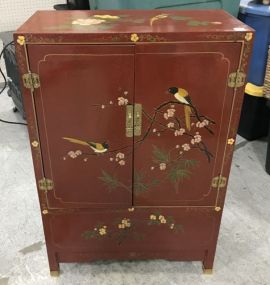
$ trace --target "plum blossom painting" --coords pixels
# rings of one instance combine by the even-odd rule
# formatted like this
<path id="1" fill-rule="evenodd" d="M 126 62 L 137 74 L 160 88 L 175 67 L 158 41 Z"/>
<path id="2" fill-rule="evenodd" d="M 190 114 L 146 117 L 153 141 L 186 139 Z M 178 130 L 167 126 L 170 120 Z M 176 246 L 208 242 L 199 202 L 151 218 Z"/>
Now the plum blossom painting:
<path id="1" fill-rule="evenodd" d="M 201 159 L 205 159 L 210 163 L 214 156 L 213 155 L 204 141 L 204 135 L 207 134 L 213 137 L 214 133 L 211 127 L 216 124 L 213 120 L 200 112 L 193 103 L 190 98 L 186 89 L 177 89 L 176 100 L 172 100 L 161 102 L 159 106 L 154 107 L 152 113 L 147 112 L 142 108 L 142 124 L 144 125 L 143 132 L 140 136 L 133 138 L 133 143 L 112 149 L 106 142 L 95 142 L 95 138 L 89 138 L 89 141 L 82 141 L 77 138 L 69 138 L 70 142 L 83 145 L 85 149 L 80 149 L 70 150 L 63 158 L 64 160 L 71 159 L 82 159 L 85 163 L 93 156 L 106 156 L 109 162 L 117 168 L 126 166 L 126 159 L 132 156 L 134 150 L 144 147 L 144 142 L 149 138 L 156 139 L 148 156 L 144 157 L 146 168 L 142 169 L 134 169 L 133 180 L 127 185 L 121 181 L 121 177 L 110 170 L 100 169 L 100 176 L 96 178 L 111 192 L 117 189 L 122 189 L 129 192 L 135 191 L 136 195 L 142 193 L 163 183 L 170 183 L 176 194 L 178 194 L 183 181 L 192 178 L 200 163 L 197 154 L 194 159 L 191 154 L 195 152 L 201 153 Z M 117 106 L 121 108 L 131 105 L 127 99 L 123 97 L 118 97 L 116 102 L 111 101 L 107 102 L 102 102 L 94 106 L 102 112 L 106 112 L 111 106 Z M 166 146 L 159 144 L 159 138 L 165 134 L 171 136 L 171 145 L 166 144 Z M 150 172 L 152 173 L 150 177 L 145 174 Z M 91 150 L 87 149 L 89 145 Z M 169 88 L 170 91 L 175 89 Z"/>

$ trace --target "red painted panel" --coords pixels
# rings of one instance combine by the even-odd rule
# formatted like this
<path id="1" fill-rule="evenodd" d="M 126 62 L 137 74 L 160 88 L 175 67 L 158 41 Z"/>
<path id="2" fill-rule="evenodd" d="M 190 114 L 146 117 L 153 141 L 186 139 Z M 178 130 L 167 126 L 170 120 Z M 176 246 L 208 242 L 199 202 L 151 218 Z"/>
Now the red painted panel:
<path id="1" fill-rule="evenodd" d="M 143 111 L 142 136 L 135 137 L 134 168 L 134 190 L 135 200 L 134 205 L 215 205 L 217 190 L 211 188 L 212 178 L 221 174 L 223 160 L 231 114 L 230 110 L 235 96 L 234 89 L 227 86 L 229 73 L 237 71 L 241 50 L 241 43 L 187 43 L 172 44 L 140 44 L 136 45 L 135 88 L 135 103 L 142 103 Z"/>
<path id="2" fill-rule="evenodd" d="M 126 253 L 127 258 L 131 253 L 135 254 L 144 252 L 146 257 L 154 252 L 161 253 L 162 258 L 169 256 L 171 251 L 179 252 L 181 251 L 206 250 L 211 247 L 215 236 L 215 228 L 220 219 L 220 215 L 210 208 L 134 208 L 129 209 L 109 210 L 91 210 L 69 213 L 56 214 L 48 216 L 48 224 L 51 230 L 50 243 L 55 252 L 62 252 L 69 251 L 71 255 L 77 252 L 92 253 L 93 258 L 97 254 L 108 252 L 111 258 L 117 259 L 121 254 Z"/>
<path id="3" fill-rule="evenodd" d="M 48 208 L 79 207 L 86 207 L 92 205 L 131 205 L 132 195 L 132 138 L 126 137 L 126 103 L 133 103 L 134 71 L 134 48 L 130 46 L 94 46 L 67 45 L 63 46 L 53 45 L 35 45 L 28 47 L 31 71 L 38 73 L 40 77 L 41 87 L 35 91 L 35 100 L 41 143 L 42 157 L 44 165 L 45 177 L 52 179 L 54 183 L 54 189 L 48 192 Z M 115 184 L 110 181 L 116 177 L 121 177 L 121 181 L 126 189 L 115 189 Z M 124 156 L 122 148 L 126 151 Z"/>

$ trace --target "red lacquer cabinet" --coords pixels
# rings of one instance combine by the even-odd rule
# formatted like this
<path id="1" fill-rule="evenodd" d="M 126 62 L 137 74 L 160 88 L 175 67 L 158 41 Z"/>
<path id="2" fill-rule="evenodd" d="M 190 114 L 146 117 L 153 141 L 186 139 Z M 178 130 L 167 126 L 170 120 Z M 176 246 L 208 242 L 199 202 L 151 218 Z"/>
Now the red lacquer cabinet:
<path id="1" fill-rule="evenodd" d="M 52 274 L 59 272 L 59 263 L 89 261 L 99 259 L 148 259 L 161 258 L 180 261 L 199 260 L 203 262 L 203 267 L 208 273 L 212 269 L 241 105 L 246 72 L 254 31 L 222 11 L 172 11 L 107 11 L 37 12 L 14 35 L 17 51 L 17 58 L 20 69 L 31 145 L 50 267 Z"/>

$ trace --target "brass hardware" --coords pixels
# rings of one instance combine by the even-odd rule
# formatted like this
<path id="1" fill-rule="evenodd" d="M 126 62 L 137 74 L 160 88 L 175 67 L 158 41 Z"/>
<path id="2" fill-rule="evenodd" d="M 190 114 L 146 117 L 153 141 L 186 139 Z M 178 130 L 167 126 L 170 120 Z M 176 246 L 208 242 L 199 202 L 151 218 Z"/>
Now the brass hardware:
<path id="1" fill-rule="evenodd" d="M 53 181 L 49 179 L 45 178 L 43 178 L 39 180 L 38 183 L 38 188 L 43 191 L 45 191 L 52 190 L 53 188 Z"/>
<path id="2" fill-rule="evenodd" d="M 32 146 L 36 148 L 36 146 L 37 148 L 39 144 L 38 141 L 34 140 L 31 144 L 32 144 Z"/>
<path id="3" fill-rule="evenodd" d="M 45 215 L 48 214 L 48 210 L 46 209 L 45 209 L 41 212 Z"/>
<path id="4" fill-rule="evenodd" d="M 23 80 L 24 87 L 32 90 L 32 92 L 35 88 L 39 88 L 40 87 L 40 83 L 39 76 L 38 74 L 32 73 L 31 72 L 29 73 L 23 74 L 22 78 Z"/>
<path id="5" fill-rule="evenodd" d="M 228 82 L 228 86 L 232 88 L 238 88 L 244 86 L 246 77 L 246 74 L 242 72 L 239 71 L 229 74 Z"/>
<path id="6" fill-rule="evenodd" d="M 221 188 L 225 187 L 227 182 L 227 178 L 222 176 L 216 176 L 218 177 L 214 177 L 212 180 L 212 188 Z"/>
<path id="7" fill-rule="evenodd" d="M 247 34 L 246 32 L 245 39 L 246 41 L 250 41 L 253 37 L 253 33 L 249 32 Z"/>
<path id="8" fill-rule="evenodd" d="M 60 271 L 58 270 L 56 271 L 50 271 L 51 278 L 52 277 L 59 277 L 60 273 Z"/>
<path id="9" fill-rule="evenodd" d="M 229 145 L 233 145 L 235 141 L 233 138 L 231 138 L 227 140 L 227 144 Z"/>
<path id="10" fill-rule="evenodd" d="M 133 105 L 127 105 L 126 108 L 126 137 L 133 137 Z"/>
<path id="11" fill-rule="evenodd" d="M 218 212 L 221 210 L 221 207 L 217 207 L 219 206 L 215 207 L 215 211 Z"/>
<path id="12" fill-rule="evenodd" d="M 208 275 L 212 275 L 213 273 L 213 269 L 207 269 L 203 268 L 203 274 Z"/>
<path id="13" fill-rule="evenodd" d="M 142 104 L 137 104 L 136 102 L 134 109 L 134 136 L 140 136 L 142 131 Z"/>
<path id="14" fill-rule="evenodd" d="M 25 37 L 23 36 L 18 36 L 17 41 L 18 44 L 20 45 L 24 45 L 25 43 Z"/>
<path id="15" fill-rule="evenodd" d="M 130 38 L 132 42 L 137 42 L 139 40 L 139 36 L 135 33 L 133 34 L 131 34 L 131 38 Z"/>

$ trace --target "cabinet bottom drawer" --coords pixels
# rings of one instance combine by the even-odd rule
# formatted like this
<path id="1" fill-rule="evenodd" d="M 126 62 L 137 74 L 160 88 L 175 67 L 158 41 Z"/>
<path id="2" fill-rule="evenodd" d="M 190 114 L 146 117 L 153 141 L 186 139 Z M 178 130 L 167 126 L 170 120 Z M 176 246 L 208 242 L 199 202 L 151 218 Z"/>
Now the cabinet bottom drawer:
<path id="1" fill-rule="evenodd" d="M 189 260 L 189 255 L 185 252 L 189 251 L 192 260 L 192 251 L 196 251 L 195 256 L 199 256 L 204 251 L 212 247 L 213 243 L 217 234 L 220 215 L 211 208 L 134 208 L 114 210 L 110 209 L 96 209 L 85 211 L 75 211 L 67 213 L 49 213 L 45 219 L 45 229 L 47 241 L 51 250 L 59 255 L 59 261 L 63 261 L 67 260 L 76 261 L 76 256 L 81 256 L 80 260 L 91 260 L 91 253 L 98 258 L 104 259 L 143 258 L 162 258 L 177 259 L 177 252 L 181 252 L 183 256 L 183 260 Z"/>

